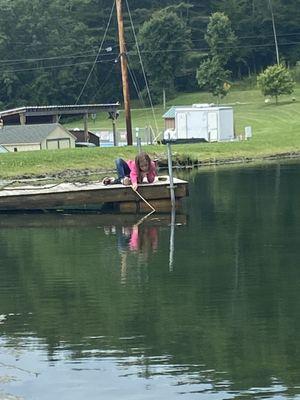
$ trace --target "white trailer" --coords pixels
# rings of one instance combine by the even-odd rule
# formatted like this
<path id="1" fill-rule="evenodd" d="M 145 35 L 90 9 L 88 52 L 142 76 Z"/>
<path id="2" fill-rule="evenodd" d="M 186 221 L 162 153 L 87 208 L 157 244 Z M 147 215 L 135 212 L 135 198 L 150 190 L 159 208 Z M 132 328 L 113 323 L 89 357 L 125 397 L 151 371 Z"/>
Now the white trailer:
<path id="1" fill-rule="evenodd" d="M 234 139 L 234 129 L 233 108 L 228 106 L 212 106 L 208 104 L 196 104 L 191 107 L 179 107 L 175 109 L 175 139 L 182 140 L 187 140 L 192 139 L 197 140 L 204 140 L 208 142 L 221 141 L 228 141 Z"/>

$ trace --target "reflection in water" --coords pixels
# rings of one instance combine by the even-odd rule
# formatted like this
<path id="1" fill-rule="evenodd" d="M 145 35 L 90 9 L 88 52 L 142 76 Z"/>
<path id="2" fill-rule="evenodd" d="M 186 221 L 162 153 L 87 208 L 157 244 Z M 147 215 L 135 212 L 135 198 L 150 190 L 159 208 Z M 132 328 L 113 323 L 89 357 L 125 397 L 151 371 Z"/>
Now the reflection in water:
<path id="1" fill-rule="evenodd" d="M 174 223 L 171 215 L 154 214 L 141 221 L 137 215 L 23 216 L 0 215 L 0 400 L 7 393 L 27 399 L 51 400 L 57 398 L 77 400 L 105 398 L 111 400 L 181 398 L 192 400 L 237 399 L 299 399 L 300 354 L 299 337 L 300 323 L 299 316 L 300 206 L 299 165 L 286 164 L 279 166 L 227 169 L 190 174 L 190 197 L 185 201 L 189 219 L 177 214 Z"/>
<path id="2" fill-rule="evenodd" d="M 156 252 L 158 245 L 158 226 L 147 226 L 145 223 L 146 219 L 150 217 L 153 213 L 150 213 L 139 220 L 138 222 L 131 226 L 105 226 L 104 231 L 106 235 L 115 235 L 117 239 L 117 248 L 120 255 L 121 282 L 125 285 L 128 272 L 127 260 L 128 254 L 134 252 L 137 256 L 139 266 L 147 263 L 149 256 L 152 252 Z"/>

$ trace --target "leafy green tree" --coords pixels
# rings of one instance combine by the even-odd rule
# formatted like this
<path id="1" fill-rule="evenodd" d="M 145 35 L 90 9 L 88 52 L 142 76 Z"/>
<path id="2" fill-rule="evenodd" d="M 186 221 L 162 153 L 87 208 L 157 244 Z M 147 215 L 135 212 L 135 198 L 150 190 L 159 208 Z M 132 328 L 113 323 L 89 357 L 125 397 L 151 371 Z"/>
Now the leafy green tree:
<path id="1" fill-rule="evenodd" d="M 155 91 L 165 89 L 170 93 L 174 92 L 175 82 L 175 77 L 179 75 L 184 67 L 186 60 L 186 56 L 191 47 L 190 30 L 182 19 L 178 17 L 176 13 L 165 10 L 163 10 L 153 14 L 152 18 L 148 21 L 144 23 L 139 33 L 139 37 L 143 60 L 147 74 L 150 77 L 151 85 Z"/>
<path id="2" fill-rule="evenodd" d="M 257 77 L 257 82 L 264 96 L 268 96 L 275 97 L 276 101 L 276 105 L 278 102 L 278 98 L 280 95 L 293 93 L 294 89 L 295 83 L 289 71 L 285 66 L 281 65 L 274 65 L 270 66 Z"/>
<path id="3" fill-rule="evenodd" d="M 226 96 L 230 88 L 230 84 L 227 82 L 231 72 L 225 68 L 234 50 L 234 46 L 237 39 L 231 27 L 230 19 L 223 13 L 218 12 L 211 15 L 207 28 L 205 39 L 209 46 L 209 58 L 202 62 L 199 67 L 196 74 L 199 87 L 206 89 L 214 95 L 212 96 L 218 96 L 218 103 L 222 97 Z"/>
<path id="4" fill-rule="evenodd" d="M 209 17 L 209 22 L 207 26 L 207 31 L 205 37 L 205 39 L 209 46 L 209 50 L 210 56 L 215 58 L 218 57 L 222 65 L 226 64 L 234 52 L 234 48 L 237 42 L 237 38 L 235 34 L 232 29 L 230 20 L 225 14 L 220 12 L 216 12 Z"/>
<path id="5" fill-rule="evenodd" d="M 218 97 L 218 103 L 220 99 L 226 96 L 230 88 L 230 84 L 228 83 L 228 79 L 230 75 L 230 71 L 224 69 L 220 63 L 219 57 L 212 57 L 214 58 L 208 59 L 201 63 L 199 68 L 197 71 L 197 80 L 200 88 L 206 89 L 215 96 Z"/>

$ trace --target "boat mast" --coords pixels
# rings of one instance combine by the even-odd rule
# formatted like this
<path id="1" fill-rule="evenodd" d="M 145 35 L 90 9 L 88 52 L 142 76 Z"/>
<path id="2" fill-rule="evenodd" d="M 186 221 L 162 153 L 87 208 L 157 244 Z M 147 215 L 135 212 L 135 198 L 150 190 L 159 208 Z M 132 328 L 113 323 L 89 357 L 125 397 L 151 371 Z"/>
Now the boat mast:
<path id="1" fill-rule="evenodd" d="M 122 0 L 116 0 L 116 5 L 118 24 L 119 43 L 120 51 L 121 68 L 122 76 L 123 95 L 124 101 L 125 114 L 127 135 L 127 145 L 132 145 L 132 128 L 131 119 L 130 100 L 130 96 L 128 78 L 127 58 L 125 40 L 123 19 L 122 8 Z"/>

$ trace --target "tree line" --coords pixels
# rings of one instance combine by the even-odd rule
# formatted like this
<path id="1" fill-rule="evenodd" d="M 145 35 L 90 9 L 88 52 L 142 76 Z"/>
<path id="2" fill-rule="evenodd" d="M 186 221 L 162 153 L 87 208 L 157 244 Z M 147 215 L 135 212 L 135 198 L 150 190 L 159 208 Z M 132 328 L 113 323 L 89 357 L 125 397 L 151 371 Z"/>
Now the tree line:
<path id="1" fill-rule="evenodd" d="M 163 88 L 170 96 L 179 91 L 199 90 L 199 66 L 206 62 L 207 72 L 217 67 L 214 56 L 223 57 L 224 78 L 235 80 L 256 75 L 266 67 L 276 63 L 276 55 L 270 4 L 273 12 L 281 62 L 293 67 L 300 58 L 300 13 L 296 0 L 287 1 L 281 0 L 210 0 L 200 3 L 195 0 L 123 0 L 128 60 L 131 83 L 131 96 L 138 98 L 143 102 L 160 101 Z M 117 24 L 113 0 L 25 0 L 0 0 L 1 11 L 0 22 L 0 108 L 4 108 L 25 105 L 62 104 L 110 102 L 121 100 L 121 87 Z M 225 16 L 230 24 L 229 36 L 223 37 L 223 31 L 217 37 L 208 33 L 208 26 L 214 13 Z"/>

